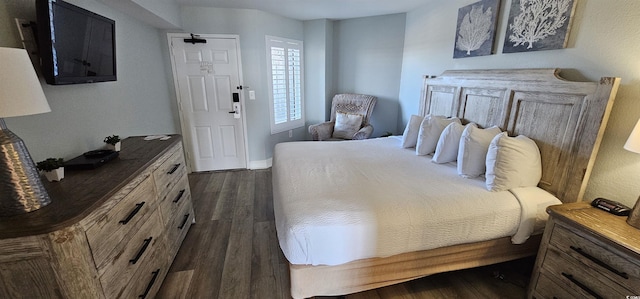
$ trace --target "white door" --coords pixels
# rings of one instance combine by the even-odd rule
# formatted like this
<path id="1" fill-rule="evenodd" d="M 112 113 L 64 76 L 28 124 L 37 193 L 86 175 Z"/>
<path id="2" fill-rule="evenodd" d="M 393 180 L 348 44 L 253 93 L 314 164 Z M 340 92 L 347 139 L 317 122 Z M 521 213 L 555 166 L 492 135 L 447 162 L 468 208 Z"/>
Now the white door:
<path id="1" fill-rule="evenodd" d="M 184 41 L 192 37 L 187 34 L 169 34 L 169 39 L 174 77 L 187 159 L 192 171 L 202 171 L 246 168 L 247 164 L 245 141 L 244 108 L 241 89 L 241 71 L 238 36 L 201 35 L 197 37 L 207 43 L 193 43 Z"/>

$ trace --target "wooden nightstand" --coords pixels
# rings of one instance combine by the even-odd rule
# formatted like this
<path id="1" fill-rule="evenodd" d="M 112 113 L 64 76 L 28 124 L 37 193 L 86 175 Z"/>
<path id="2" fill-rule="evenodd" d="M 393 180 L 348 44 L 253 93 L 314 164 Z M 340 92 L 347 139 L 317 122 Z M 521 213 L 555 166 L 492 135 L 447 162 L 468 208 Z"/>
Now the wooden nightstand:
<path id="1" fill-rule="evenodd" d="M 625 221 L 626 217 L 616 216 L 592 207 L 587 202 L 551 206 L 547 210 L 551 217 L 547 223 L 534 268 L 528 292 L 528 298 L 624 298 L 629 295 L 640 295 L 640 230 L 628 225 Z"/>

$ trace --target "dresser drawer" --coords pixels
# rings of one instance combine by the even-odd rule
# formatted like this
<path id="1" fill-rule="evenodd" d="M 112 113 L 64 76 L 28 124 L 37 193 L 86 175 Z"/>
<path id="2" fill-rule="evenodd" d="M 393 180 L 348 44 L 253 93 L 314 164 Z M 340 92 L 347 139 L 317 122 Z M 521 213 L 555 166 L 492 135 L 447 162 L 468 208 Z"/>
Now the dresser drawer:
<path id="1" fill-rule="evenodd" d="M 150 178 L 147 178 L 134 189 L 119 202 L 109 211 L 99 218 L 96 221 L 86 232 L 87 237 L 97 269 L 101 274 L 106 266 L 112 263 L 113 258 L 117 255 L 144 223 L 155 209 L 156 202 L 154 194 L 153 183 Z"/>
<path id="2" fill-rule="evenodd" d="M 546 274 L 553 279 L 566 290 L 571 290 L 571 292 L 580 295 L 574 297 L 588 298 L 592 297 L 609 298 L 623 298 L 633 292 L 625 289 L 616 283 L 594 271 L 570 256 L 552 247 L 550 247 L 547 251 L 541 273 Z"/>
<path id="3" fill-rule="evenodd" d="M 163 234 L 164 228 L 161 223 L 159 214 L 156 212 L 151 214 L 149 218 L 139 230 L 129 239 L 122 241 L 123 247 L 110 261 L 109 265 L 105 267 L 100 276 L 100 280 L 107 298 L 119 298 L 123 290 L 131 280 L 138 280 L 135 274 L 142 268 L 146 267 L 150 263 L 154 263 L 153 252 L 162 247 L 166 242 L 165 235 Z M 167 261 L 166 256 L 163 256 L 162 261 Z"/>
<path id="4" fill-rule="evenodd" d="M 158 245 L 153 252 L 149 261 L 140 266 L 133 279 L 131 279 L 121 295 L 117 296 L 117 298 L 138 298 L 142 299 L 147 298 L 154 298 L 161 286 L 164 279 L 168 272 L 170 264 L 169 260 L 167 258 L 166 243 L 158 244 Z"/>
<path id="5" fill-rule="evenodd" d="M 167 154 L 170 157 L 157 167 L 153 173 L 159 198 L 164 198 L 169 191 L 179 182 L 180 178 L 186 176 L 186 167 L 182 152 L 182 147 L 178 146 L 175 150 Z"/>
<path id="6" fill-rule="evenodd" d="M 640 266 L 633 263 L 631 258 L 622 256 L 613 252 L 613 251 L 572 232 L 560 225 L 555 225 L 550 241 L 550 244 L 566 254 L 586 265 L 591 272 L 596 272 L 616 282 L 629 289 L 634 291 L 634 294 L 640 294 Z"/>
<path id="7" fill-rule="evenodd" d="M 170 222 L 167 228 L 167 233 L 168 243 L 170 247 L 169 250 L 170 254 L 175 254 L 178 250 L 188 231 L 194 220 L 195 216 L 191 202 L 190 201 L 183 205 L 181 211 L 176 211 L 176 213 Z"/>
<path id="8" fill-rule="evenodd" d="M 171 221 L 171 218 L 175 217 L 177 213 L 181 210 L 186 203 L 191 201 L 191 195 L 188 182 L 187 176 L 183 175 L 181 178 L 175 178 L 179 180 L 178 181 L 169 192 L 166 192 L 164 197 L 160 199 L 159 206 L 161 212 L 166 224 Z"/>

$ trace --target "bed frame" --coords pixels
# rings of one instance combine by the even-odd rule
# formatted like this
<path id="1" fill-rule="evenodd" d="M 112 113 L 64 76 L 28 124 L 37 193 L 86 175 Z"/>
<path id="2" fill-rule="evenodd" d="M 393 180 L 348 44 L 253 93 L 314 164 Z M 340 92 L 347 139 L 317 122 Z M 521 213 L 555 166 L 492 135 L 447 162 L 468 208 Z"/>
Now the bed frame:
<path id="1" fill-rule="evenodd" d="M 543 173 L 539 186 L 558 197 L 564 204 L 581 200 L 599 147 L 620 80 L 613 77 L 602 77 L 599 82 L 572 82 L 559 78 L 559 69 L 520 69 L 516 70 L 493 70 L 447 71 L 438 77 L 425 76 L 420 105 L 420 115 L 436 115 L 457 116 L 465 123 L 474 122 L 483 127 L 497 125 L 511 136 L 525 135 L 535 140 L 541 152 Z M 402 254 L 390 257 L 365 259 L 335 266 L 290 265 L 291 292 L 292 298 L 303 298 L 321 295 L 342 295 L 386 286 L 438 273 L 504 262 L 536 254 L 541 236 L 537 234 L 521 245 L 511 244 L 510 237 Z"/>

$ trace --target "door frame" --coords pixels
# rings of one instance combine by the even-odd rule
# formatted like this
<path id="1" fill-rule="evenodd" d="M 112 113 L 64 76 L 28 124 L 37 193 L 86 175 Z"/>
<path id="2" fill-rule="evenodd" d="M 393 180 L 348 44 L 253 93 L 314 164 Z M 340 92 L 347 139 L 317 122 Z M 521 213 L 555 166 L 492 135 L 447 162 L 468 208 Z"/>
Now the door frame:
<path id="1" fill-rule="evenodd" d="M 185 130 L 188 130 L 188 124 L 185 124 L 185 118 L 183 115 L 182 104 L 176 71 L 176 67 L 172 43 L 172 38 L 191 38 L 190 33 L 167 33 L 167 38 L 169 50 L 169 54 L 171 62 L 172 74 L 174 85 L 174 90 L 176 94 L 176 98 L 181 128 L 180 129 L 182 137 L 189 143 L 188 147 L 193 145 L 193 140 L 191 140 L 190 134 L 185 134 Z M 241 56 L 240 39 L 239 35 L 227 34 L 194 34 L 202 38 L 210 38 L 231 39 L 235 40 L 235 42 L 237 53 L 239 84 L 244 87 L 243 78 Z M 244 89 L 239 91 L 241 108 L 242 109 L 241 120 L 244 142 L 245 169 L 249 169 L 249 146 L 247 133 L 246 108 L 244 93 Z M 186 158 L 187 173 L 192 173 L 192 158 L 184 145 L 183 150 Z"/>

